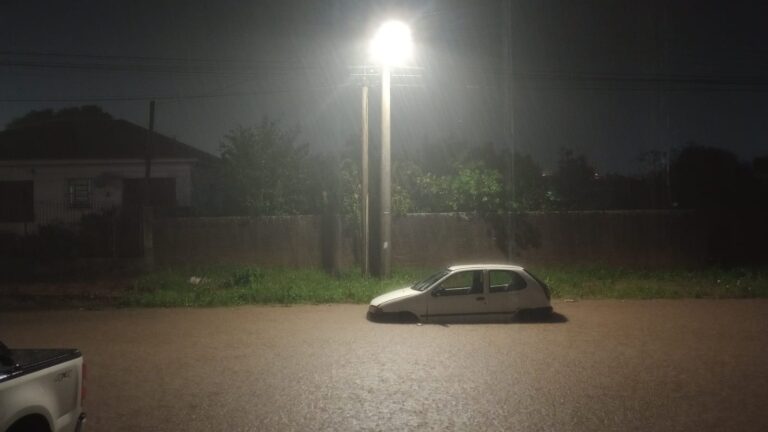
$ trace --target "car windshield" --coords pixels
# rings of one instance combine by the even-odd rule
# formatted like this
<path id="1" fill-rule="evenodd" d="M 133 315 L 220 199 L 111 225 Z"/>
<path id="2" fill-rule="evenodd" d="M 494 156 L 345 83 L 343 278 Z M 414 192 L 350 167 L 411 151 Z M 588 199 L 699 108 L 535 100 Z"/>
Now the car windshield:
<path id="1" fill-rule="evenodd" d="M 428 288 L 438 280 L 450 272 L 448 269 L 445 269 L 433 274 L 426 278 L 414 284 L 411 288 L 418 291 L 423 291 Z"/>

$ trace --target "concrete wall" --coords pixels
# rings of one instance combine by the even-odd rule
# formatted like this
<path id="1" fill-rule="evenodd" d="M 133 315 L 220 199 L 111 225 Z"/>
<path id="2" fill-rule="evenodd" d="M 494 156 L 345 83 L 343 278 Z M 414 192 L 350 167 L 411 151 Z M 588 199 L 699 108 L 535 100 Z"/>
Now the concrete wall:
<path id="1" fill-rule="evenodd" d="M 550 264 L 607 264 L 636 267 L 660 267 L 699 266 L 717 263 L 744 264 L 768 264 L 768 212 L 707 213 L 682 211 L 609 211 L 605 212 L 531 212 L 516 218 L 519 247 L 512 260 L 523 265 Z M 202 264 L 232 262 L 266 266 L 319 267 L 324 260 L 320 216 L 294 216 L 255 218 L 178 218 L 157 220 L 155 226 L 155 256 L 158 264 Z M 505 218 L 493 221 L 471 214 L 418 214 L 396 217 L 393 221 L 393 265 L 420 267 L 486 261 L 506 262 Z M 340 261 L 344 268 L 358 263 L 356 225 L 347 223 L 342 230 Z"/>
<path id="2" fill-rule="evenodd" d="M 154 225 L 154 252 L 156 263 L 162 265 L 235 263 L 287 267 L 319 267 L 321 263 L 321 219 L 316 216 L 290 216 L 257 218 L 235 217 L 203 218 L 172 218 L 156 219 Z"/>

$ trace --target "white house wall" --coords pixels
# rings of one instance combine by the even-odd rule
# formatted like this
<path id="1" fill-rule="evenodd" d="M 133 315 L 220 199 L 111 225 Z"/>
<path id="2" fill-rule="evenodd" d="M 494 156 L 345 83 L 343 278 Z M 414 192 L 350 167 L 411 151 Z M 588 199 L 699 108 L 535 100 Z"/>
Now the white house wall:
<path id="1" fill-rule="evenodd" d="M 0 231 L 21 233 L 33 231 L 41 224 L 78 222 L 83 214 L 111 208 L 119 207 L 122 202 L 122 179 L 130 179 L 145 178 L 145 161 L 27 161 L 15 163 L 0 160 L 0 181 L 33 181 L 33 202 L 35 223 L 0 223 Z M 175 178 L 176 200 L 178 206 L 189 206 L 191 202 L 191 171 L 192 161 L 152 161 L 151 178 Z M 68 187 L 70 179 L 80 179 L 87 178 L 92 180 L 91 198 L 92 208 L 81 209 L 70 208 Z"/>

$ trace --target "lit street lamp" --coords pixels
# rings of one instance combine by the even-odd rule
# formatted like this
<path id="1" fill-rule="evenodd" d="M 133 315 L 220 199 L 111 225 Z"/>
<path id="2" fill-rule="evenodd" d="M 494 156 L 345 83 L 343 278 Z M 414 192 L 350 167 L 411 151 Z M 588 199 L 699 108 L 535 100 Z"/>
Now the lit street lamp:
<path id="1" fill-rule="evenodd" d="M 391 71 L 393 67 L 401 66 L 412 57 L 412 42 L 410 28 L 401 21 L 387 21 L 380 26 L 370 44 L 370 54 L 373 61 L 382 68 L 381 143 L 381 228 L 380 232 L 381 242 L 381 259 L 379 271 L 381 277 L 389 277 L 391 272 L 391 204 L 390 121 L 390 87 Z"/>

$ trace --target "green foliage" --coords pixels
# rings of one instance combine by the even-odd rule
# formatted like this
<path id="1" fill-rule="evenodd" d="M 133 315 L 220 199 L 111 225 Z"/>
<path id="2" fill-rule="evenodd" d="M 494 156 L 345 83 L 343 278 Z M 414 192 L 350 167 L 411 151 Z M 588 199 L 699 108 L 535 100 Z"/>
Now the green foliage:
<path id="1" fill-rule="evenodd" d="M 308 153 L 308 145 L 296 146 L 296 132 L 282 130 L 277 123 L 265 117 L 257 127 L 239 127 L 229 132 L 224 138 L 220 146 L 222 163 L 220 174 L 221 181 L 226 186 L 222 189 L 224 206 L 230 213 L 252 215 L 295 214 L 309 211 L 310 203 L 304 192 L 308 184 L 306 165 Z"/>
<path id="2" fill-rule="evenodd" d="M 427 197 L 423 196 L 418 188 L 419 179 L 423 176 L 423 171 L 417 164 L 410 160 L 394 161 L 393 168 L 392 209 L 394 214 L 401 215 L 409 213 L 426 211 L 423 209 L 429 205 L 427 201 Z"/>
<path id="3" fill-rule="evenodd" d="M 454 140 L 446 140 L 439 143 L 429 144 L 434 148 L 434 153 L 415 152 L 403 155 L 392 162 L 392 209 L 394 214 L 429 212 L 478 212 L 484 214 L 499 214 L 511 209 L 525 210 L 540 209 L 548 205 L 545 182 L 541 169 L 529 155 L 515 154 L 515 182 L 516 190 L 514 194 L 507 188 L 505 174 L 509 171 L 510 153 L 505 150 L 499 151 L 491 144 L 475 148 Z M 359 215 L 359 153 L 351 150 L 357 143 L 349 143 L 345 149 L 341 169 L 344 213 Z"/>
<path id="4" fill-rule="evenodd" d="M 223 286 L 228 287 L 241 287 L 248 286 L 261 281 L 266 277 L 262 269 L 251 267 L 246 267 L 241 269 L 235 269 L 229 278 L 224 280 Z"/>
<path id="5" fill-rule="evenodd" d="M 346 159 L 340 162 L 339 177 L 339 186 L 341 195 L 340 199 L 341 213 L 354 218 L 354 220 L 359 220 L 360 214 L 361 187 L 359 165 L 348 159 Z"/>
<path id="6" fill-rule="evenodd" d="M 501 205 L 503 188 L 501 174 L 480 164 L 464 166 L 457 166 L 455 174 L 440 176 L 428 173 L 417 178 L 416 184 L 418 189 L 416 193 L 424 199 L 422 205 L 426 204 L 424 211 L 439 212 L 475 211 L 482 212 L 497 212 Z"/>
<path id="7" fill-rule="evenodd" d="M 465 143 L 448 140 L 431 145 L 437 154 L 434 158 L 423 156 L 400 162 L 402 174 L 395 176 L 394 181 L 410 199 L 412 212 L 439 212 L 472 211 L 487 214 L 503 213 L 509 209 L 528 210 L 540 209 L 548 206 L 546 195 L 546 185 L 540 166 L 528 155 L 515 153 L 514 164 L 515 192 L 509 191 L 507 177 L 512 159 L 509 150 L 505 148 L 499 148 L 490 143 L 474 147 Z M 394 170 L 397 175 L 397 165 Z"/>

